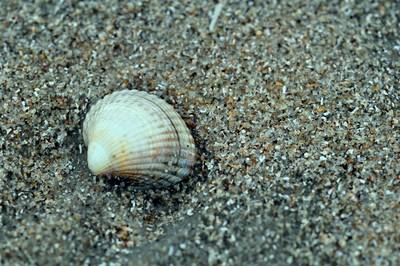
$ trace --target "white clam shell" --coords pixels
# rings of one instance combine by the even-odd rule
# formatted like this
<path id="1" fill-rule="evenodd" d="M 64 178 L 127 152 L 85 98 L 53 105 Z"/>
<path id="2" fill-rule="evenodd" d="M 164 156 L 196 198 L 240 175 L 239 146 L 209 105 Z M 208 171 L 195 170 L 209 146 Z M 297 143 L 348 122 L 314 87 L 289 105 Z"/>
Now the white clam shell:
<path id="1" fill-rule="evenodd" d="M 178 182 L 190 173 L 195 161 L 195 144 L 189 130 L 177 112 L 166 102 L 154 95 L 135 90 L 122 90 L 108 95 L 94 105 L 87 114 L 83 126 L 83 135 L 85 144 L 88 148 L 87 157 L 89 169 L 96 175 L 104 175 L 108 174 L 132 178 L 140 185 L 148 185 L 161 186 L 168 185 Z"/>

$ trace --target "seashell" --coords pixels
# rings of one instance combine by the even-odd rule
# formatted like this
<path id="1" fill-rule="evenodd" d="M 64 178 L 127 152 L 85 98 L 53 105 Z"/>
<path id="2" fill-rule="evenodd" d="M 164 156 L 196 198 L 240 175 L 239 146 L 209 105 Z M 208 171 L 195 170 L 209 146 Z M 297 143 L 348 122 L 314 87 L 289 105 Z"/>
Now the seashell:
<path id="1" fill-rule="evenodd" d="M 94 175 L 113 175 L 127 177 L 133 180 L 140 186 L 166 186 L 181 181 L 185 176 L 189 175 L 195 162 L 195 144 L 188 128 L 177 112 L 168 104 L 156 96 L 145 92 L 134 90 L 122 90 L 108 95 L 94 105 L 87 114 L 83 126 L 83 136 L 85 144 L 88 148 L 87 155 L 88 167 Z"/>

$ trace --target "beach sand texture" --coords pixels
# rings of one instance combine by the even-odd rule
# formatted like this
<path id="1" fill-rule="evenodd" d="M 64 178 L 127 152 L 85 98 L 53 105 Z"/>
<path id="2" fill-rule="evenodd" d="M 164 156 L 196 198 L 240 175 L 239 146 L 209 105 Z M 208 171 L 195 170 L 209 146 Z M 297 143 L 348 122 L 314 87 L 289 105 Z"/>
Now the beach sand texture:
<path id="1" fill-rule="evenodd" d="M 0 1 L 0 265 L 308 265 L 400 265 L 400 1 L 229 1 L 218 3 L 214 1 L 50 1 Z M 93 177 L 86 165 L 86 150 L 81 133 L 83 120 L 90 106 L 105 95 L 121 89 L 137 89 L 157 95 L 172 105 L 187 123 L 196 141 L 198 158 L 193 174 L 172 188 L 139 190 L 124 178 Z"/>

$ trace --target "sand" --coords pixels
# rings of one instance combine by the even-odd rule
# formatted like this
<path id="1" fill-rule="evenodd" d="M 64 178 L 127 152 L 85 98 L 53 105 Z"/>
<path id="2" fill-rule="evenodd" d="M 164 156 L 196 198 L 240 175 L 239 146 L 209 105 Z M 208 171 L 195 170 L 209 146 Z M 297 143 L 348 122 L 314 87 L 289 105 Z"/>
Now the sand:
<path id="1" fill-rule="evenodd" d="M 168 1 L 164 3 L 160 1 L 87 1 L 0 1 L 0 265 L 400 265 L 400 4 L 396 1 L 252 1 Z M 86 151 L 81 132 L 83 120 L 90 106 L 105 95 L 121 89 L 137 89 L 157 95 L 171 104 L 184 119 L 194 135 L 198 151 L 198 161 L 192 174 L 184 181 L 170 188 L 140 190 L 122 177 L 109 178 L 91 175 L 86 163 Z"/>

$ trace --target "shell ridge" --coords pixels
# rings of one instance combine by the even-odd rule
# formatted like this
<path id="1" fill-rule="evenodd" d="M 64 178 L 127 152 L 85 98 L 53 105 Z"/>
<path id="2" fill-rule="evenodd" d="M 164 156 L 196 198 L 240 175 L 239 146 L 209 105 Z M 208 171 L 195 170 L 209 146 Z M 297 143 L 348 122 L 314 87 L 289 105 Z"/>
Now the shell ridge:
<path id="1" fill-rule="evenodd" d="M 145 97 L 142 98 L 145 99 L 150 102 L 154 105 L 158 107 L 164 114 L 167 117 L 171 124 L 174 129 L 175 132 L 178 140 L 179 146 L 178 158 L 180 158 L 181 145 L 180 141 L 180 137 L 178 132 L 173 122 L 166 112 L 165 111 L 164 109 L 163 109 L 153 101 Z"/>

